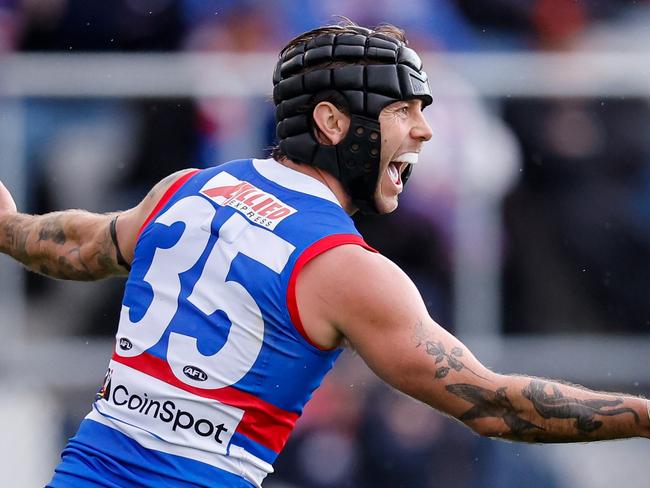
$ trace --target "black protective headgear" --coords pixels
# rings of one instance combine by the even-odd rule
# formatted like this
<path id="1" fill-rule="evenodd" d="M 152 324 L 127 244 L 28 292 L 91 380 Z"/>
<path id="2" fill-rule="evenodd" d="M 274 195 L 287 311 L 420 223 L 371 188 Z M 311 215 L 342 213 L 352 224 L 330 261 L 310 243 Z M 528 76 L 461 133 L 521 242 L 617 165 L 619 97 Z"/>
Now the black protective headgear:
<path id="1" fill-rule="evenodd" d="M 364 213 L 378 213 L 374 196 L 379 179 L 381 140 L 378 118 L 382 109 L 393 102 L 417 98 L 422 99 L 422 108 L 433 102 L 428 81 L 418 54 L 394 37 L 357 26 L 340 27 L 341 33 L 323 33 L 282 53 L 276 66 L 273 78 L 274 87 L 273 96 L 276 107 L 277 135 L 280 149 L 289 159 L 324 169 L 339 179 L 357 207 Z M 329 90 L 337 90 L 347 102 L 351 120 L 350 127 L 344 139 L 336 145 L 326 145 L 318 142 L 312 130 L 312 112 L 305 113 L 304 107 L 312 102 L 317 94 Z M 410 164 L 402 175 L 403 184 L 408 179 L 411 169 Z"/>

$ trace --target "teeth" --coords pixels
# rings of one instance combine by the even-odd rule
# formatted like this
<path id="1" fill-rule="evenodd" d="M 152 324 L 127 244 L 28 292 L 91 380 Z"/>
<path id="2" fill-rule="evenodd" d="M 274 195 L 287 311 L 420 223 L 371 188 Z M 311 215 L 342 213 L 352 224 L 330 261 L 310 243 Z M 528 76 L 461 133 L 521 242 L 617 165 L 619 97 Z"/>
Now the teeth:
<path id="1" fill-rule="evenodd" d="M 401 162 L 411 164 L 416 164 L 418 161 L 418 153 L 413 152 L 410 152 L 402 154 L 394 159 L 394 161 L 399 162 Z"/>

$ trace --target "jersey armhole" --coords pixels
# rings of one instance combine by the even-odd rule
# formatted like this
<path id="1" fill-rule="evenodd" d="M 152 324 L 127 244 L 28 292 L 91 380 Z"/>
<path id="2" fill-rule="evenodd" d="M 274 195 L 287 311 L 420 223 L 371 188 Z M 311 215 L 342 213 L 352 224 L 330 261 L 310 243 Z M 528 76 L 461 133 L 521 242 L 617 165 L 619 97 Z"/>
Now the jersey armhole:
<path id="1" fill-rule="evenodd" d="M 330 351 L 337 348 L 323 348 L 312 341 L 307 334 L 301 320 L 298 308 L 296 293 L 296 285 L 298 276 L 303 267 L 310 261 L 326 251 L 338 246 L 346 244 L 353 244 L 358 245 L 372 252 L 378 252 L 364 241 L 361 236 L 353 234 L 337 234 L 322 238 L 314 243 L 304 250 L 298 258 L 295 264 L 289 279 L 286 298 L 290 319 L 296 329 L 306 342 L 321 351 Z"/>
<path id="2" fill-rule="evenodd" d="M 182 175 L 167 189 L 154 208 L 147 217 L 138 232 L 138 239 L 146 227 L 157 215 L 173 196 L 189 179 L 201 170 L 197 169 Z"/>

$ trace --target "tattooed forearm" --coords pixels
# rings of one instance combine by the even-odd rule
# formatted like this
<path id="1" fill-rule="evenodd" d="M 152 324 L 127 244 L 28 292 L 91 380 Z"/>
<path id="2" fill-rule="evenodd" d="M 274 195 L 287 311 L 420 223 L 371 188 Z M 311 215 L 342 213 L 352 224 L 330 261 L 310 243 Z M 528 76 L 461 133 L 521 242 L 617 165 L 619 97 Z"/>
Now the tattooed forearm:
<path id="1" fill-rule="evenodd" d="M 410 338 L 422 367 L 418 372 L 417 378 L 426 384 L 426 391 L 420 398 L 433 407 L 453 416 L 481 435 L 524 442 L 575 442 L 625 438 L 637 436 L 650 438 L 650 405 L 643 399 L 627 395 L 596 392 L 577 385 L 518 375 L 508 376 L 495 373 L 483 366 L 463 344 L 446 332 L 430 328 L 425 321 L 419 320 L 412 325 Z"/>
<path id="2" fill-rule="evenodd" d="M 29 234 L 28 226 L 29 220 L 28 216 L 17 214 L 14 218 L 0 220 L 0 230 L 2 238 L 0 240 L 0 251 L 9 255 L 22 262 L 28 258 L 27 250 L 27 241 Z"/>
<path id="3" fill-rule="evenodd" d="M 41 226 L 39 230 L 39 234 L 38 241 L 51 241 L 57 244 L 65 244 L 67 239 L 63 229 L 64 223 L 62 214 L 55 214 L 50 218 L 44 218 Z"/>
<path id="4" fill-rule="evenodd" d="M 503 431 L 511 437 L 522 440 L 525 432 L 536 428 L 538 432 L 545 429 L 527 420 L 520 416 L 521 410 L 516 409 L 506 395 L 506 388 L 503 387 L 493 391 L 475 385 L 467 384 L 454 384 L 446 386 L 447 391 L 465 400 L 474 406 L 468 410 L 459 417 L 459 420 L 465 422 L 477 419 L 486 418 L 494 418 L 501 419 L 510 431 Z"/>
<path id="5" fill-rule="evenodd" d="M 474 384 L 446 384 L 447 391 L 471 404 L 470 408 L 457 417 L 484 435 L 528 442 L 567 442 L 610 439 L 640 435 L 643 431 L 640 416 L 633 406 L 641 401 L 630 397 L 625 398 L 532 378 L 514 377 L 502 377 L 513 378 L 510 385 L 500 387 L 493 391 Z"/>
<path id="6" fill-rule="evenodd" d="M 123 269 L 116 263 L 116 251 L 109 232 L 110 216 L 94 214 L 76 210 L 37 216 L 18 214 L 6 215 L 0 218 L 0 251 L 11 256 L 23 264 L 29 269 L 55 278 L 86 281 L 99 279 L 112 275 L 123 273 Z"/>
<path id="7" fill-rule="evenodd" d="M 614 408 L 622 404 L 623 400 L 619 398 L 600 398 L 582 400 L 565 395 L 561 392 L 557 384 L 551 384 L 552 394 L 546 393 L 545 388 L 549 383 L 534 379 L 530 383 L 522 392 L 523 396 L 531 401 L 538 414 L 546 419 L 575 419 L 575 427 L 578 432 L 585 434 L 593 432 L 602 427 L 603 422 L 594 418 L 598 416 L 615 416 L 625 414 L 631 414 L 636 424 L 640 422 L 639 416 L 632 408 Z"/>

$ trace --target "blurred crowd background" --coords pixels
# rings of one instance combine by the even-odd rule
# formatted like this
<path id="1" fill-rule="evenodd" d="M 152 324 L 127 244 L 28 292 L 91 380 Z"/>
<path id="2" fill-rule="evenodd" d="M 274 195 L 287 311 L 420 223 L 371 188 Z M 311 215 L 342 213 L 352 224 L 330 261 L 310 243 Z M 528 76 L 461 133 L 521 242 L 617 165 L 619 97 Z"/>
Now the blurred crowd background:
<path id="1" fill-rule="evenodd" d="M 474 184 L 470 188 L 494 197 L 502 224 L 499 236 L 500 317 L 504 334 L 601 333 L 614 335 L 647 334 L 650 329 L 650 109 L 647 99 L 628 97 L 561 97 L 437 100 L 426 112 L 435 134 L 413 175 L 398 211 L 384 218 L 357 218 L 358 227 L 371 244 L 406 270 L 418 285 L 434 318 L 454 332 L 454 217 L 461 190 L 457 184 L 459 167 Z M 650 45 L 650 1 L 594 0 L 358 0 L 349 3 L 341 0 L 115 0 L 107 3 L 82 0 L 0 0 L 0 56 L 37 52 L 277 52 L 292 36 L 345 15 L 363 26 L 389 22 L 405 28 L 412 46 L 423 53 L 645 51 Z M 184 167 L 207 167 L 240 157 L 267 157 L 274 140 L 273 108 L 267 96 L 245 100 L 227 98 L 66 99 L 38 97 L 24 100 L 27 182 L 25 212 L 38 213 L 71 207 L 108 211 L 132 206 L 162 177 Z M 534 446 L 514 446 L 478 439 L 459 426 L 383 386 L 352 355 L 346 355 L 307 410 L 268 484 L 269 488 L 400 487 L 520 487 L 565 487 L 567 481 Z M 111 336 L 115 333 L 123 284 L 120 280 L 84 286 L 55 282 L 30 274 L 26 283 L 29 300 L 28 324 L 34 336 Z M 89 390 L 66 402 L 60 444 L 72 433 L 93 396 Z M 463 86 L 471 94 L 471 80 L 449 78 L 443 82 Z M 480 260 L 483 243 L 477 239 L 473 251 Z"/>

